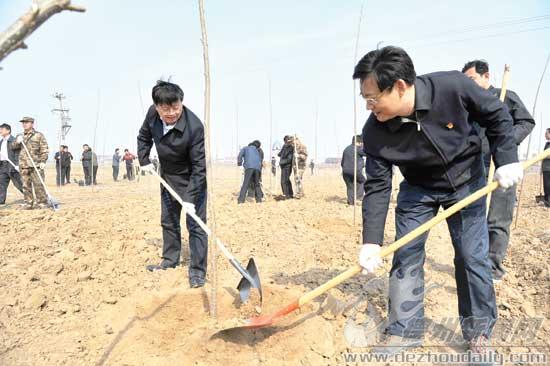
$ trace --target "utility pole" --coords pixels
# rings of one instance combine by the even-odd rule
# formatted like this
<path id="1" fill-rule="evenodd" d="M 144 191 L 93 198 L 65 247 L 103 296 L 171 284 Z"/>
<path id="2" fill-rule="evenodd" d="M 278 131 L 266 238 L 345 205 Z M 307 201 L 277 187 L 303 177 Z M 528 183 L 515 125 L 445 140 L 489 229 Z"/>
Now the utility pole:
<path id="1" fill-rule="evenodd" d="M 65 144 L 66 137 L 68 133 L 72 126 L 68 123 L 72 120 L 69 116 L 69 109 L 63 108 L 63 100 L 66 97 L 61 93 L 56 93 L 52 96 L 57 99 L 58 99 L 59 103 L 59 108 L 52 109 L 52 112 L 59 114 L 61 123 L 59 135 L 59 140 L 61 146 Z"/>

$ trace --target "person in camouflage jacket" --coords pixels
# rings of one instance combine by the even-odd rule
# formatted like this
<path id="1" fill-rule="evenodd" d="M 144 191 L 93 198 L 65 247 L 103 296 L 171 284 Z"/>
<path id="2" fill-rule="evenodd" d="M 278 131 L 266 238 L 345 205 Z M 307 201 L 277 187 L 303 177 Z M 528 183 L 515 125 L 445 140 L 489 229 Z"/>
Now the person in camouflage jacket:
<path id="1" fill-rule="evenodd" d="M 34 207 L 43 208 L 47 208 L 47 195 L 38 175 L 38 171 L 43 181 L 45 177 L 44 174 L 45 165 L 48 158 L 49 148 L 45 136 L 34 129 L 34 118 L 30 117 L 25 117 L 21 119 L 24 133 L 17 135 L 16 139 L 12 145 L 12 150 L 19 150 L 19 167 L 23 185 L 23 191 L 25 203 L 23 208 L 30 209 Z M 34 161 L 36 169 L 32 166 Z M 35 197 L 33 197 L 33 188 L 35 193 Z"/>
<path id="2" fill-rule="evenodd" d="M 303 182 L 303 178 L 304 172 L 306 168 L 306 164 L 308 155 L 306 146 L 302 143 L 298 137 L 291 137 L 291 142 L 294 147 L 295 151 L 294 158 L 295 156 L 295 161 L 293 161 L 293 167 L 294 179 L 297 192 L 296 198 L 300 198 L 304 196 Z"/>

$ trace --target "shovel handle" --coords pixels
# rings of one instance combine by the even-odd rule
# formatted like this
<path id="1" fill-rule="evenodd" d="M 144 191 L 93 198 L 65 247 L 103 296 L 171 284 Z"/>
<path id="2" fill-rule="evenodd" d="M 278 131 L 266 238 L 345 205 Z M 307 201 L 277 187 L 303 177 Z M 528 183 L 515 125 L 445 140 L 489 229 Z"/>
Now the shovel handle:
<path id="1" fill-rule="evenodd" d="M 394 252 L 447 218 L 473 202 L 481 198 L 494 190 L 498 187 L 498 182 L 494 181 L 458 202 L 402 237 L 387 247 L 382 248 L 379 256 L 384 257 Z M 309 292 L 301 296 L 298 301 L 299 306 L 303 305 L 350 278 L 354 276 L 362 271 L 362 267 L 357 264 L 339 275 Z M 550 156 L 550 149 L 548 149 L 529 160 L 525 161 L 522 165 L 524 170 L 538 162 Z"/>
<path id="2" fill-rule="evenodd" d="M 510 65 L 506 64 L 504 70 L 501 90 L 499 98 L 501 102 L 505 103 L 504 102 L 507 90 L 507 86 L 510 74 Z M 493 179 L 495 171 L 495 166 L 493 160 L 491 159 L 489 171 L 488 176 L 488 181 L 492 183 Z M 491 199 L 491 194 L 490 192 L 487 196 L 487 206 L 486 215 L 488 215 Z"/>
<path id="3" fill-rule="evenodd" d="M 156 171 L 152 170 L 151 174 L 157 178 L 164 188 L 168 190 L 171 195 L 178 201 L 184 208 L 184 202 L 180 196 Z M 188 211 L 184 209 L 184 211 L 205 231 L 208 236 L 211 236 L 211 231 L 203 221 L 195 213 Z M 237 261 L 234 257 L 227 249 L 223 243 L 217 238 L 215 238 L 215 242 L 226 257 L 231 261 Z"/>

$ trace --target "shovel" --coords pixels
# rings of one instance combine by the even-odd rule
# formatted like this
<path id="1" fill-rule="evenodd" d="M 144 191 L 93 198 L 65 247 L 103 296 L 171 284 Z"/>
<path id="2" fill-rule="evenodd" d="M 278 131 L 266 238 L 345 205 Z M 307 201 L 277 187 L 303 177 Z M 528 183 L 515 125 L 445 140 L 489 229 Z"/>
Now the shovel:
<path id="1" fill-rule="evenodd" d="M 24 148 L 26 153 L 30 160 L 32 165 L 35 170 L 38 177 L 45 191 L 47 198 L 48 205 L 55 211 L 59 210 L 60 206 L 58 201 L 51 196 L 44 181 L 41 176 L 39 169 L 36 167 L 35 163 L 30 154 L 24 141 L 22 140 L 21 139 L 21 143 Z"/>
<path id="2" fill-rule="evenodd" d="M 238 260 L 230 253 L 226 247 L 218 238 L 214 238 L 216 243 L 222 252 L 226 257 L 234 268 L 243 276 L 238 285 L 237 288 L 239 290 L 241 301 L 244 302 L 249 298 L 251 288 L 255 288 L 258 289 L 260 297 L 260 305 L 262 302 L 262 293 L 261 284 L 257 268 L 253 258 L 250 259 L 245 270 Z M 181 204 L 183 209 L 184 204 L 182 199 L 156 171 L 152 170 L 150 173 L 157 178 L 164 188 Z M 206 232 L 208 236 L 212 236 L 211 231 L 206 225 L 195 213 L 188 211 L 185 212 Z"/>
<path id="3" fill-rule="evenodd" d="M 270 326 L 281 318 L 306 304 L 327 291 L 361 272 L 363 268 L 357 264 L 344 272 L 295 300 L 273 314 L 254 317 L 244 321 L 240 325 L 228 328 L 222 330 L 222 332 L 238 329 L 255 329 Z M 447 209 L 385 248 L 381 249 L 380 256 L 383 257 L 388 256 L 414 239 L 426 232 L 439 223 L 475 201 L 498 188 L 498 182 L 494 181 L 482 188 Z M 550 156 L 550 150 L 546 150 L 533 158 L 523 163 L 524 170 L 545 158 Z M 231 324 L 236 324 L 232 321 Z"/>

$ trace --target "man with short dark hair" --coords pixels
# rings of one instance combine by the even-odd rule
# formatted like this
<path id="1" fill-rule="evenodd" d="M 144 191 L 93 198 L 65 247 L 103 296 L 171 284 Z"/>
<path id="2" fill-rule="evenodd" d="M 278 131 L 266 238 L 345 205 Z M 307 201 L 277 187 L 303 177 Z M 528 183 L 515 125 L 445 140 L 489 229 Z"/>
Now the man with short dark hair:
<path id="1" fill-rule="evenodd" d="M 70 180 L 71 166 L 73 158 L 72 154 L 69 150 L 67 145 L 63 145 L 63 153 L 61 159 L 61 180 L 62 184 L 70 184 Z"/>
<path id="2" fill-rule="evenodd" d="M 402 48 L 389 46 L 367 53 L 355 67 L 353 78 L 360 80 L 361 95 L 366 99 L 366 108 L 372 112 L 363 128 L 362 134 L 366 156 L 366 171 L 365 196 L 363 202 L 363 243 L 358 260 L 366 272 L 374 272 L 382 263 L 380 252 L 384 237 L 384 228 L 391 194 L 392 166 L 397 165 L 405 178 L 401 184 L 395 211 L 397 240 L 434 217 L 442 206 L 445 210 L 484 186 L 486 182 L 481 154 L 481 141 L 472 123 L 477 121 L 486 128 L 496 167 L 495 178 L 503 189 L 509 188 L 521 180 L 523 171 L 517 155 L 517 146 L 513 140 L 512 121 L 506 107 L 491 93 L 482 89 L 459 71 L 439 72 L 417 76 L 411 58 Z M 485 199 L 481 198 L 450 217 L 447 221 L 455 254 L 454 259 L 459 311 L 463 336 L 473 353 L 486 353 L 488 340 L 497 317 L 495 297 L 488 255 L 488 234 L 485 216 Z M 390 275 L 387 338 L 378 352 L 395 353 L 405 348 L 421 345 L 424 329 L 424 312 L 423 299 L 424 289 L 423 266 L 425 259 L 425 243 L 429 233 L 425 233 L 394 252 Z"/>
<path id="3" fill-rule="evenodd" d="M 19 191 L 23 193 L 21 177 L 18 171 L 18 152 L 12 149 L 12 145 L 16 138 L 11 135 L 11 125 L 4 123 L 0 125 L 0 205 L 5 204 L 7 193 L 7 189 L 11 180 L 14 185 Z"/>
<path id="4" fill-rule="evenodd" d="M 489 235 L 489 256 L 494 281 L 500 281 L 506 272 L 503 263 L 509 242 L 510 228 L 512 221 L 514 208 L 516 200 L 516 186 L 504 191 L 498 189 L 492 193 L 487 220 Z M 530 134 L 535 125 L 535 121 L 524 105 L 519 97 L 514 91 L 507 89 L 503 103 L 507 106 L 513 121 L 513 140 L 517 146 Z M 500 97 L 501 89 L 493 87 L 490 82 L 489 64 L 482 60 L 475 60 L 466 63 L 461 71 L 477 84 L 497 97 Z M 482 150 L 486 174 L 488 174 L 491 160 L 491 153 L 485 128 L 479 127 L 480 135 L 482 142 Z"/>
<path id="5" fill-rule="evenodd" d="M 118 148 L 116 148 L 114 153 L 112 157 L 112 168 L 113 180 L 116 182 L 118 180 L 119 168 L 121 159 L 121 155 L 119 153 L 120 149 Z"/>
<path id="6" fill-rule="evenodd" d="M 98 162 L 96 153 L 92 151 L 91 147 L 87 144 L 83 144 L 83 151 L 81 160 L 85 177 L 85 185 L 96 185 L 97 183 L 96 179 L 98 167 Z"/>
<path id="7" fill-rule="evenodd" d="M 135 173 L 133 163 L 136 157 L 131 153 L 130 153 L 128 149 L 124 149 L 124 155 L 122 158 L 123 161 L 125 161 L 127 179 L 130 181 L 134 180 L 135 176 Z"/>
<path id="8" fill-rule="evenodd" d="M 364 187 L 365 179 L 363 172 L 365 165 L 364 160 L 365 154 L 363 150 L 363 140 L 361 135 L 352 136 L 352 143 L 344 149 L 341 162 L 343 180 L 345 181 L 347 196 L 347 202 L 350 206 L 354 204 L 354 174 L 356 177 L 356 200 L 362 200 L 364 195 Z M 358 165 L 355 168 L 355 158 Z"/>
<path id="9" fill-rule="evenodd" d="M 152 88 L 152 97 L 154 104 L 149 109 L 137 138 L 139 162 L 143 171 L 153 171 L 154 167 L 150 160 L 150 154 L 153 144 L 155 144 L 160 164 L 160 173 L 165 180 L 183 200 L 185 212 L 195 212 L 200 219 L 206 222 L 207 193 L 204 131 L 204 126 L 198 117 L 182 103 L 184 95 L 180 87 L 173 83 L 160 81 Z M 176 267 L 180 263 L 181 251 L 181 232 L 180 219 L 182 206 L 165 188 L 161 186 L 161 223 L 163 230 L 163 245 L 162 262 L 158 265 L 147 265 L 149 271 L 163 270 Z M 189 283 L 191 288 L 204 287 L 207 267 L 208 242 L 206 232 L 188 215 L 185 222 L 189 233 L 190 262 L 189 267 Z"/>
<path id="10" fill-rule="evenodd" d="M 294 163 L 294 148 L 293 143 L 291 136 L 287 135 L 284 138 L 284 144 L 280 151 L 278 155 L 280 159 L 279 161 L 279 165 L 281 172 L 281 186 L 283 195 L 285 199 L 289 199 L 294 197 L 292 185 L 290 180 L 290 176 L 292 171 L 292 167 Z"/>
<path id="11" fill-rule="evenodd" d="M 541 170 L 543 177 L 544 201 L 545 207 L 550 207 L 550 157 L 547 157 L 542 161 Z M 544 148 L 545 150 L 550 149 L 550 127 L 545 132 L 546 143 Z"/>

